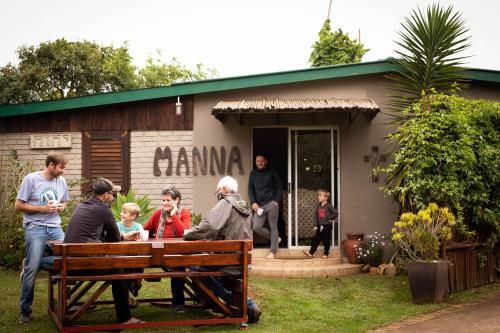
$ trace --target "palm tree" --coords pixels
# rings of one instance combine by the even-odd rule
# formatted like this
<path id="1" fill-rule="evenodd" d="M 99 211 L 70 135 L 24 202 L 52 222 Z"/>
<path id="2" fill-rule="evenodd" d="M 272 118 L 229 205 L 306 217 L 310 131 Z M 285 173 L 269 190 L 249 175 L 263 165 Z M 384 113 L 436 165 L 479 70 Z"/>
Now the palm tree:
<path id="1" fill-rule="evenodd" d="M 398 33 L 400 40 L 395 42 L 401 49 L 396 50 L 397 58 L 390 59 L 394 72 L 386 76 L 391 81 L 391 88 L 395 92 L 390 98 L 390 105 L 392 110 L 400 111 L 404 110 L 411 104 L 422 98 L 423 109 L 428 110 L 430 103 L 430 96 L 435 93 L 450 93 L 464 87 L 467 77 L 463 65 L 468 57 L 462 54 L 470 45 L 470 36 L 460 13 L 454 11 L 451 5 L 445 9 L 438 4 L 434 4 L 423 11 L 419 7 L 401 22 L 402 28 Z M 403 120 L 408 118 L 402 116 Z"/>

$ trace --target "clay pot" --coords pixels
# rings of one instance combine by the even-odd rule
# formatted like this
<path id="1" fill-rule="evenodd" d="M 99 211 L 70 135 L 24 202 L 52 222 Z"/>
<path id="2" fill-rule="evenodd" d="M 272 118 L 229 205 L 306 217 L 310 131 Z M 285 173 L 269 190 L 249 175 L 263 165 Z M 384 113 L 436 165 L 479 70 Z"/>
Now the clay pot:
<path id="1" fill-rule="evenodd" d="M 342 245 L 343 245 L 343 249 L 348 259 L 349 263 L 354 264 L 359 263 L 359 262 L 356 257 L 356 248 L 360 246 L 362 242 L 364 235 L 364 233 L 347 233 L 347 239 L 343 240 Z"/>

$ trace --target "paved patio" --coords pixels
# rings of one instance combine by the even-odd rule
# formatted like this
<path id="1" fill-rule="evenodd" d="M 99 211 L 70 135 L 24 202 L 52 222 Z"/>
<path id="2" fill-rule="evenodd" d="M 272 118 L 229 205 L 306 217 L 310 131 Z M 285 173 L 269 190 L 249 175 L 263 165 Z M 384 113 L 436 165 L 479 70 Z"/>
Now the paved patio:
<path id="1" fill-rule="evenodd" d="M 419 333 L 423 332 L 430 333 L 468 333 L 472 332 L 477 333 L 496 333 L 500 332 L 500 292 L 498 294 L 490 298 L 476 302 L 452 306 L 433 313 L 426 314 L 394 324 L 374 330 L 368 331 L 371 333 L 390 333 L 394 332 L 403 333 Z"/>

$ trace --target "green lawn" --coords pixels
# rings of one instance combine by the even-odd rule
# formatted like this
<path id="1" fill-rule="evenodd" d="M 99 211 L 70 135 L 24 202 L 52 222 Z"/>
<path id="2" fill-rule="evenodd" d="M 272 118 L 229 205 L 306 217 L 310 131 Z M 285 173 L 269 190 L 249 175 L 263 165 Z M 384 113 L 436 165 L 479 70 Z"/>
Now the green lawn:
<path id="1" fill-rule="evenodd" d="M 364 274 L 356 276 L 341 278 L 295 279 L 275 279 L 251 278 L 252 293 L 263 311 L 260 323 L 249 328 L 253 332 L 359 332 L 454 304 L 476 299 L 500 292 L 500 283 L 477 289 L 454 294 L 448 297 L 446 303 L 439 305 L 415 305 L 411 303 L 406 277 L 387 277 Z M 16 321 L 18 314 L 18 302 L 20 283 L 17 273 L 0 269 L 0 289 L 2 293 L 2 300 L 0 310 L 0 326 L 2 332 L 24 332 L 39 333 L 56 331 L 47 313 L 46 290 L 47 276 L 42 272 L 37 281 L 35 299 L 33 311 L 34 321 L 27 325 L 18 325 Z M 182 315 L 174 315 L 169 310 L 144 305 L 133 311 L 134 315 L 144 320 L 175 318 L 187 318 L 195 316 L 208 316 L 205 312 L 191 310 Z M 108 307 L 91 312 L 83 317 L 84 321 L 114 321 L 114 310 Z M 145 282 L 141 294 L 151 297 L 167 293 L 169 282 L 159 283 Z M 214 332 L 229 331 L 239 332 L 237 324 L 196 328 L 196 332 Z M 193 332 L 193 327 L 180 327 L 143 330 L 139 332 Z"/>

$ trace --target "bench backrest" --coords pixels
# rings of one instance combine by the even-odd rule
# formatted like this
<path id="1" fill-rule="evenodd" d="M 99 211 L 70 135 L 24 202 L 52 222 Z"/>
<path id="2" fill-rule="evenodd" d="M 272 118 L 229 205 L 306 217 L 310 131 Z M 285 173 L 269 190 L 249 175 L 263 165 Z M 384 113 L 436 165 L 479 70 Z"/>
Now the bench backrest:
<path id="1" fill-rule="evenodd" d="M 229 241 L 185 241 L 163 242 L 131 242 L 109 243 L 61 243 L 53 245 L 55 255 L 54 270 L 87 270 L 121 268 L 179 267 L 192 266 L 219 266 L 242 265 L 248 264 L 248 253 L 252 248 L 252 241 L 233 240 Z"/>

